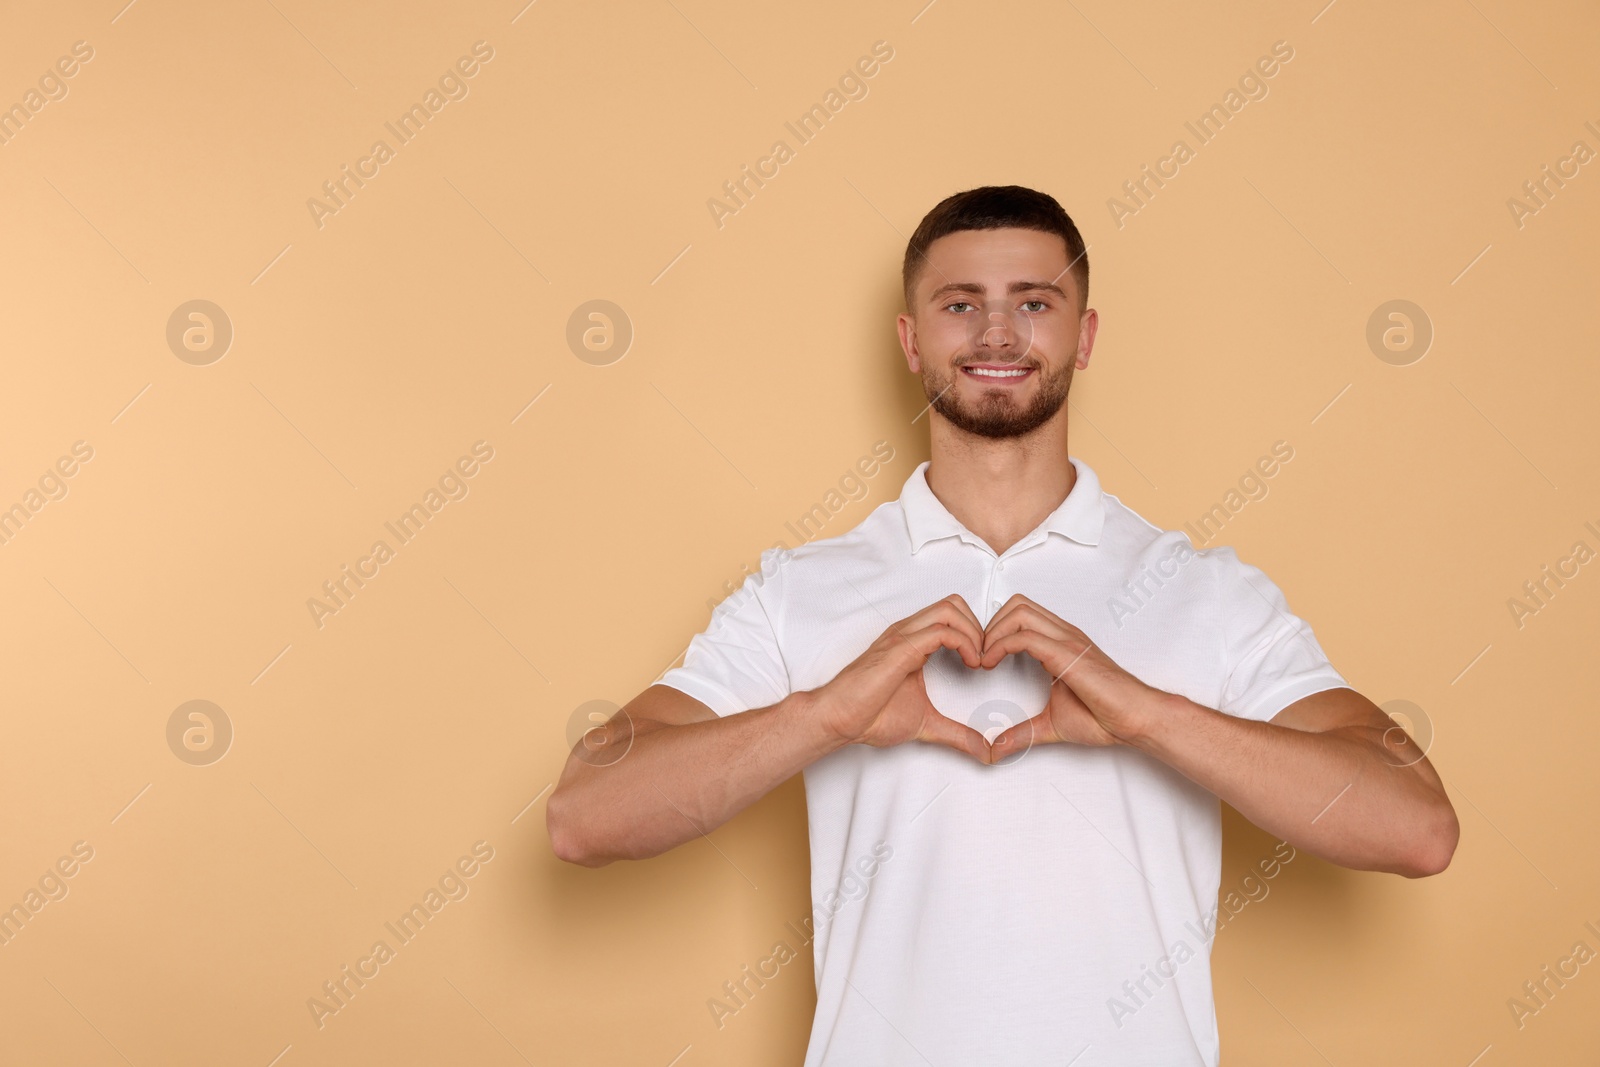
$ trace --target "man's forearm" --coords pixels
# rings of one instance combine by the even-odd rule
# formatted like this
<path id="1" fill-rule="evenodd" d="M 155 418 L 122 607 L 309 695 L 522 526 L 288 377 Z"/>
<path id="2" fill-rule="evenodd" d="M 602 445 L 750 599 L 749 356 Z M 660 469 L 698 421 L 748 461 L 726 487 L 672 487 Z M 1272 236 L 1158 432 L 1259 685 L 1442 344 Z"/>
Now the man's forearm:
<path id="1" fill-rule="evenodd" d="M 829 734 L 814 713 L 813 694 L 801 691 L 772 706 L 705 721 L 672 725 L 641 718 L 632 721 L 633 739 L 625 755 L 615 763 L 594 767 L 571 755 L 548 805 L 552 846 L 560 858 L 587 866 L 600 866 L 617 859 L 643 859 L 710 832 L 824 755 L 842 747 L 844 742 Z M 611 726 L 628 721 L 618 716 Z M 613 737 L 608 744 L 627 740 Z"/>
<path id="2" fill-rule="evenodd" d="M 1228 715 L 1178 696 L 1163 694 L 1163 710 L 1131 745 L 1167 764 L 1230 804 L 1251 822 L 1303 850 L 1342 866 L 1417 876 L 1435 873 L 1450 856 L 1440 849 L 1441 820 L 1454 820 L 1448 804 L 1428 781 L 1438 781 L 1430 767 L 1394 766 L 1358 728 L 1311 732 Z"/>

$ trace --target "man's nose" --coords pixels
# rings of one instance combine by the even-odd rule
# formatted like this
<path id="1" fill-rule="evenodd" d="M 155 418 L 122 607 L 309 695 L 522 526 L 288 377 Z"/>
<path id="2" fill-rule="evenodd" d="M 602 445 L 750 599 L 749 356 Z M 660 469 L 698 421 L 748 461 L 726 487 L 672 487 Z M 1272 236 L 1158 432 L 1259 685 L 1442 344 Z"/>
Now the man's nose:
<path id="1" fill-rule="evenodd" d="M 994 347 L 1002 347 L 1009 344 L 1014 334 L 1009 321 L 1005 315 L 999 312 L 990 312 L 988 318 L 990 323 L 981 336 L 980 343 L 985 346 Z"/>

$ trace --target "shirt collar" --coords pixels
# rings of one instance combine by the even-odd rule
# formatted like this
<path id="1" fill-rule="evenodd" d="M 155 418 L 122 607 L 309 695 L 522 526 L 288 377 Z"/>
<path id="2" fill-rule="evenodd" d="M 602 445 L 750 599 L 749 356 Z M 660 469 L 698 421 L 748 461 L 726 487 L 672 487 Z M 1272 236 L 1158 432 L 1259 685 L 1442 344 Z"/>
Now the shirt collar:
<path id="1" fill-rule="evenodd" d="M 1097 546 L 1104 523 L 1105 507 L 1101 487 L 1096 473 L 1077 457 L 1068 457 L 1076 472 L 1076 480 L 1066 499 L 1031 533 L 1018 542 L 1019 546 L 1038 540 L 1042 533 L 1055 533 L 1087 546 Z M 951 536 L 959 536 L 965 541 L 987 548 L 982 539 L 968 531 L 945 507 L 932 492 L 925 477 L 930 462 L 924 461 L 912 473 L 905 483 L 899 501 L 905 518 L 913 555 L 930 541 Z"/>

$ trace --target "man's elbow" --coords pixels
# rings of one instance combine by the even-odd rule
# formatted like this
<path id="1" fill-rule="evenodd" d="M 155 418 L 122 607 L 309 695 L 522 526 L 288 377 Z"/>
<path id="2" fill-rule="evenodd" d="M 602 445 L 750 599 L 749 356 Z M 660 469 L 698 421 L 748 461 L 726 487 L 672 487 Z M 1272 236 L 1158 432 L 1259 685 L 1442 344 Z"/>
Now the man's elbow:
<path id="1" fill-rule="evenodd" d="M 1434 823 L 1432 831 L 1416 846 L 1408 869 L 1401 872 L 1407 877 L 1416 878 L 1431 876 L 1443 872 L 1450 863 L 1459 841 L 1460 830 L 1459 821 L 1452 806 L 1445 800 Z"/>
<path id="2" fill-rule="evenodd" d="M 557 858 L 565 862 L 585 867 L 596 868 L 606 865 L 610 860 L 595 855 L 584 849 L 580 840 L 570 834 L 552 830 L 550 836 L 552 850 Z"/>
<path id="3" fill-rule="evenodd" d="M 570 816 L 559 788 L 551 797 L 547 809 L 547 831 L 553 852 L 559 860 L 581 866 L 592 868 L 602 867 L 611 862 L 611 857 L 599 855 L 590 848 L 581 829 Z"/>

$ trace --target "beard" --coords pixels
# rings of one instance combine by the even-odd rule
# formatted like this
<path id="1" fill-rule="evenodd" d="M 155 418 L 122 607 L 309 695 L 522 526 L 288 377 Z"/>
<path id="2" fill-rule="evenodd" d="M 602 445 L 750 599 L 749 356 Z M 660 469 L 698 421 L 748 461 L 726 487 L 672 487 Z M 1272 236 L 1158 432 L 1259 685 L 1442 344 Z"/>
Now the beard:
<path id="1" fill-rule="evenodd" d="M 999 387 L 987 390 L 969 405 L 958 398 L 954 380 L 961 372 L 959 365 L 942 377 L 924 370 L 922 378 L 925 395 L 931 407 L 960 430 L 980 437 L 999 439 L 1023 436 L 1034 431 L 1054 417 L 1067 400 L 1075 364 L 1070 359 L 1061 371 L 1045 377 L 1041 368 L 1035 371 L 1041 375 L 1034 398 L 1021 407 Z"/>

